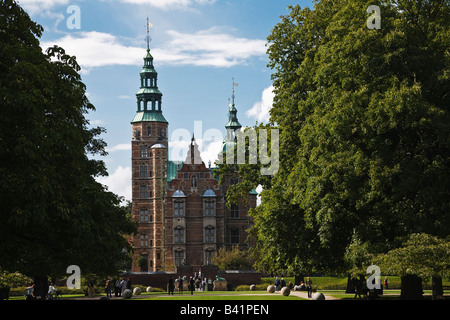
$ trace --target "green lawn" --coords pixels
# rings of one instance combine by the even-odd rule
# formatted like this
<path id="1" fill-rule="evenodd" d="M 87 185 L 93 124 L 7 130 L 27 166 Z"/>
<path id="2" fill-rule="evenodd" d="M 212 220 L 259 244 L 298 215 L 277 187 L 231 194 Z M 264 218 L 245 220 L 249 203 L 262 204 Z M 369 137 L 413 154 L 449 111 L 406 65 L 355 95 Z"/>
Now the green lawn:
<path id="1" fill-rule="evenodd" d="M 148 293 L 144 291 L 140 296 L 133 297 L 133 299 L 146 300 L 299 300 L 302 298 L 292 295 L 285 297 L 279 293 L 269 294 L 264 289 L 270 284 L 274 283 L 275 278 L 262 278 L 262 284 L 258 286 L 258 290 L 264 291 L 248 291 L 248 286 L 240 286 L 240 290 L 219 292 L 215 291 L 205 292 L 195 292 L 191 297 L 190 292 L 185 291 L 182 295 L 178 295 L 175 291 L 175 296 L 169 296 L 166 291 L 159 290 L 155 292 Z M 346 294 L 345 291 L 347 283 L 347 277 L 311 277 L 314 286 L 317 286 L 317 291 L 321 292 L 326 295 L 334 297 L 338 299 L 354 299 L 354 294 Z M 385 290 L 385 295 L 381 296 L 380 299 L 399 299 L 400 295 L 400 277 L 389 277 L 390 283 L 389 290 Z M 25 300 L 23 294 L 24 290 L 20 290 L 13 293 L 21 295 L 11 295 L 9 300 Z M 85 298 L 84 294 L 64 294 L 61 299 L 68 299 Z M 431 295 L 431 280 L 430 283 L 424 281 L 424 292 L 426 296 Z M 287 283 L 294 282 L 294 277 L 284 277 Z M 450 284 L 448 280 L 444 280 L 442 284 L 447 286 Z M 102 292 L 96 296 L 96 299 L 106 295 Z M 445 295 L 448 296 L 450 292 L 445 290 Z"/>

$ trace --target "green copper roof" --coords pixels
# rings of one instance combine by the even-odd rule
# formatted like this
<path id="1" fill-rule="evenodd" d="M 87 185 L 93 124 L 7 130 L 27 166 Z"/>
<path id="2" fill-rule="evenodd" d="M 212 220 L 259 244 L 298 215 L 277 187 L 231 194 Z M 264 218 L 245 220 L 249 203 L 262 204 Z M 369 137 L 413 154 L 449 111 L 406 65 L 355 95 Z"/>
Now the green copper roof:
<path id="1" fill-rule="evenodd" d="M 142 94 L 158 94 L 162 95 L 162 94 L 157 88 L 151 87 L 143 87 L 145 88 L 140 88 L 138 92 L 136 93 L 137 95 Z"/>
<path id="2" fill-rule="evenodd" d="M 169 182 L 176 178 L 178 169 L 183 165 L 183 162 L 181 161 L 168 161 L 167 168 L 167 182 Z"/>
<path id="3" fill-rule="evenodd" d="M 227 123 L 225 127 L 228 128 L 240 128 L 242 127 L 240 123 L 236 120 L 238 119 L 230 119 Z"/>
<path id="4" fill-rule="evenodd" d="M 144 67 L 140 73 L 140 74 L 147 73 L 157 73 L 155 69 L 153 68 L 148 67 Z"/>
<path id="5" fill-rule="evenodd" d="M 131 123 L 140 122 L 144 121 L 145 122 L 163 122 L 167 123 L 167 122 L 162 113 L 163 112 L 153 111 L 144 111 L 146 112 L 141 111 L 136 113 L 135 117 Z"/>

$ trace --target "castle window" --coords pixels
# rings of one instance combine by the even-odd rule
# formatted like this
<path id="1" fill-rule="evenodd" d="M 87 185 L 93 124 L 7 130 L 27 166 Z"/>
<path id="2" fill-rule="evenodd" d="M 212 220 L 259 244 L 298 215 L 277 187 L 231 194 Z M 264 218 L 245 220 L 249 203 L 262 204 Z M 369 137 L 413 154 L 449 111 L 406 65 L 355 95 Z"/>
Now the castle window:
<path id="1" fill-rule="evenodd" d="M 140 178 L 146 178 L 147 176 L 147 169 L 148 169 L 147 165 L 141 165 L 140 168 Z"/>
<path id="2" fill-rule="evenodd" d="M 144 158 L 148 157 L 148 149 L 147 145 L 141 145 L 140 148 L 140 157 Z"/>
<path id="3" fill-rule="evenodd" d="M 214 243 L 215 238 L 215 234 L 214 229 L 213 227 L 206 227 L 205 230 L 205 243 Z"/>
<path id="4" fill-rule="evenodd" d="M 176 250 L 175 251 L 175 265 L 178 266 L 182 265 L 184 260 L 184 251 L 180 249 Z"/>
<path id="5" fill-rule="evenodd" d="M 175 201 L 174 204 L 174 215 L 177 216 L 184 216 L 184 201 Z"/>
<path id="6" fill-rule="evenodd" d="M 148 187 L 145 185 L 141 185 L 140 188 L 140 198 L 148 198 Z"/>
<path id="7" fill-rule="evenodd" d="M 144 234 L 141 234 L 140 237 L 140 246 L 143 247 L 148 247 L 148 235 Z"/>
<path id="8" fill-rule="evenodd" d="M 230 229 L 230 243 L 233 244 L 239 244 L 240 242 L 239 229 Z"/>
<path id="9" fill-rule="evenodd" d="M 204 208 L 205 216 L 214 216 L 214 213 L 215 205 L 214 201 L 208 200 L 207 199 L 204 203 Z"/>
<path id="10" fill-rule="evenodd" d="M 231 204 L 230 213 L 230 217 L 233 218 L 239 218 L 239 209 L 238 205 L 234 204 Z"/>
<path id="11" fill-rule="evenodd" d="M 147 128 L 147 136 L 151 136 L 151 125 L 148 125 Z"/>
<path id="12" fill-rule="evenodd" d="M 214 250 L 212 249 L 206 249 L 205 254 L 205 265 L 211 265 L 211 261 L 214 256 Z"/>
<path id="13" fill-rule="evenodd" d="M 164 138 L 165 138 L 165 130 L 163 127 L 160 131 L 161 133 L 161 137 Z"/>
<path id="14" fill-rule="evenodd" d="M 148 210 L 146 209 L 140 209 L 140 222 L 143 222 L 144 223 L 149 221 L 148 212 Z"/>
<path id="15" fill-rule="evenodd" d="M 174 229 L 174 243 L 184 243 L 184 229 L 183 229 L 180 227 Z"/>

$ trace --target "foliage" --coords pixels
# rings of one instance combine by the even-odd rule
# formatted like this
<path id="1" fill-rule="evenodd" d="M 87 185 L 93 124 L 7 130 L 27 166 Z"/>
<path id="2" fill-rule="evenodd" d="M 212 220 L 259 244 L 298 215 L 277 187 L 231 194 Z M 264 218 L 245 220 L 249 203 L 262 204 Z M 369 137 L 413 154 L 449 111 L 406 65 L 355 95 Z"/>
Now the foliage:
<path id="1" fill-rule="evenodd" d="M 314 10 L 297 6 L 290 7 L 290 14 L 283 16 L 268 38 L 269 67 L 273 69 L 274 99 L 270 123 L 280 129 L 280 168 L 261 195 L 261 205 L 253 211 L 254 225 L 252 232 L 258 243 L 253 253 L 259 267 L 267 271 L 281 269 L 305 273 L 330 270 L 345 271 L 354 263 L 361 264 L 363 259 L 398 247 L 413 233 L 425 233 L 443 238 L 450 234 L 450 163 L 449 86 L 450 8 L 448 0 L 412 1 L 406 0 L 386 1 L 381 4 L 382 29 L 369 30 L 366 25 L 368 6 L 374 3 L 363 0 L 340 2 L 324 0 L 315 2 Z M 240 183 L 256 183 L 257 179 L 249 178 Z"/>
<path id="2" fill-rule="evenodd" d="M 144 257 L 140 256 L 137 260 L 137 266 L 141 268 L 141 270 L 143 270 L 147 269 L 148 265 L 148 260 Z"/>
<path id="3" fill-rule="evenodd" d="M 31 283 L 32 279 L 18 272 L 10 273 L 0 269 L 0 287 L 8 287 L 12 288 L 22 286 L 27 286 Z"/>
<path id="4" fill-rule="evenodd" d="M 64 276 L 68 265 L 77 264 L 83 273 L 115 273 L 128 263 L 131 248 L 125 235 L 134 231 L 135 227 L 126 212 L 126 208 L 120 206 L 120 198 L 95 181 L 96 176 L 107 174 L 103 161 L 88 158 L 88 154 L 97 155 L 106 155 L 104 141 L 97 137 L 105 130 L 99 127 L 91 128 L 85 114 L 96 110 L 86 97 L 85 87 L 78 72 L 80 68 L 73 57 L 67 54 L 62 48 L 55 46 L 43 53 L 38 40 L 44 29 L 29 19 L 29 15 L 12 0 L 0 2 L 0 91 L 2 116 L 0 122 L 0 236 L 1 266 L 7 270 L 16 270 L 32 277 Z"/>
<path id="5" fill-rule="evenodd" d="M 218 249 L 217 255 L 211 259 L 213 264 L 217 265 L 220 270 L 250 270 L 252 266 L 252 263 L 247 256 L 245 250 L 238 248 L 240 247 L 236 245 L 229 249 L 222 247 Z"/>
<path id="6" fill-rule="evenodd" d="M 382 254 L 377 257 L 377 264 L 384 273 L 402 276 L 410 274 L 419 276 L 425 279 L 435 277 L 450 278 L 450 238 L 444 239 L 425 234 L 412 234 L 402 247 L 391 250 L 385 254 Z"/>

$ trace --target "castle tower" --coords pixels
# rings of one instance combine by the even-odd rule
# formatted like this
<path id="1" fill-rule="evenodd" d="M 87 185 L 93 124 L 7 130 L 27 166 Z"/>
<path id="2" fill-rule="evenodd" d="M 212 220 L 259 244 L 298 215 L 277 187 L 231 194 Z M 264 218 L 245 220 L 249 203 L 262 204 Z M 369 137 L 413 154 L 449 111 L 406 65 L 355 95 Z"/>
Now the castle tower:
<path id="1" fill-rule="evenodd" d="M 164 198 L 166 191 L 166 183 L 168 152 L 168 144 L 167 133 L 168 123 L 162 114 L 162 93 L 158 90 L 157 81 L 157 73 L 154 68 L 153 61 L 149 46 L 150 39 L 149 30 L 150 25 L 147 19 L 147 48 L 143 68 L 140 74 L 140 88 L 136 94 L 137 102 L 137 113 L 131 122 L 133 135 L 132 142 L 132 212 L 134 221 L 138 223 L 137 233 L 133 237 L 134 257 L 133 255 L 132 271 L 155 271 L 163 268 L 164 210 Z"/>

